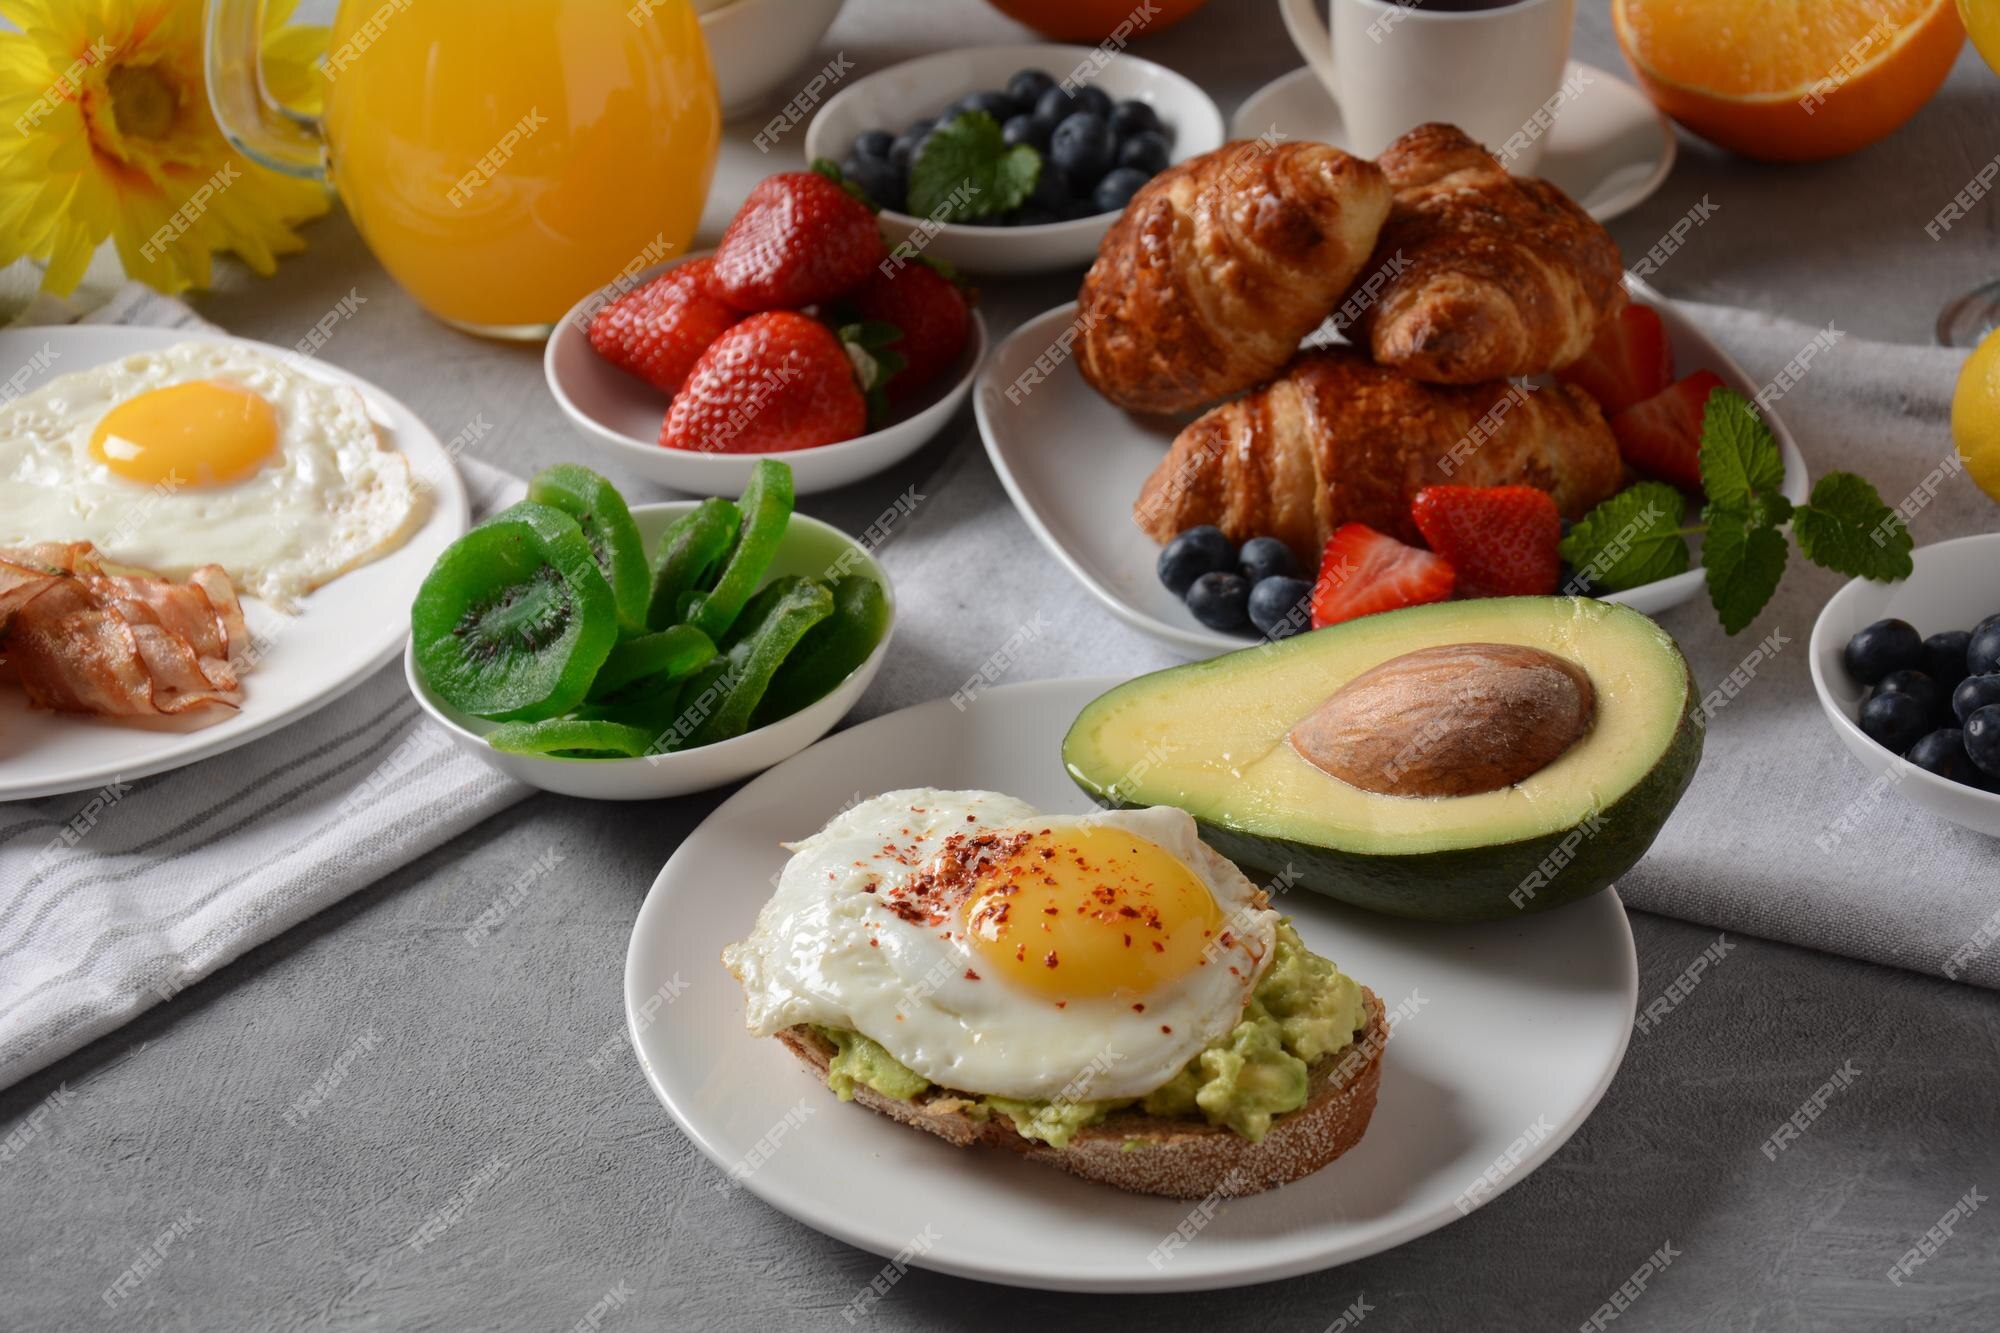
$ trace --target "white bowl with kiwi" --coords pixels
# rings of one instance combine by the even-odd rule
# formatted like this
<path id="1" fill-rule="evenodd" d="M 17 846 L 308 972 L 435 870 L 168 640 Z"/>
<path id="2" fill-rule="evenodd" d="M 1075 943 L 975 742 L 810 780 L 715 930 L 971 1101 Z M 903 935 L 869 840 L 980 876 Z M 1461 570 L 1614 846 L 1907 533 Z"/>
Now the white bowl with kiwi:
<path id="1" fill-rule="evenodd" d="M 850 83 L 823 106 L 806 129 L 806 157 L 833 161 L 881 207 L 880 220 L 893 254 L 899 247 L 979 273 L 1027 273 L 1087 265 L 1140 176 L 1112 178 L 1122 170 L 1150 176 L 1168 165 L 1211 151 L 1225 142 L 1225 123 L 1215 103 L 1195 83 L 1165 67 L 1123 52 L 1077 45 L 1025 44 L 951 50 L 914 59 Z M 957 124 L 934 168 L 923 165 L 939 138 L 937 124 L 913 136 L 906 133 L 919 121 L 958 122 L 961 100 L 984 96 L 988 124 Z M 891 135 L 891 153 L 860 156 L 894 163 L 893 185 L 872 169 L 852 170 L 864 134 Z M 1029 150 L 1039 165 L 1027 176 L 1042 193 L 1016 197 L 1025 162 L 1019 150 Z M 1086 124 L 1064 133 L 1063 122 L 1079 111 L 1103 120 L 1102 134 Z M 1017 117 L 1038 124 L 1006 128 Z M 1075 170 L 1051 171 L 1058 160 Z"/>
<path id="2" fill-rule="evenodd" d="M 405 675 L 420 706 L 467 752 L 507 776 L 551 792 L 594 799 L 641 800 L 685 794 L 738 781 L 795 754 L 831 730 L 867 690 L 887 653 L 896 610 L 888 576 L 862 543 L 824 522 L 792 512 L 789 469 L 771 463 L 737 502 L 715 499 L 626 506 L 607 481 L 570 464 L 537 474 L 526 501 L 486 520 L 441 555 L 414 603 Z"/>

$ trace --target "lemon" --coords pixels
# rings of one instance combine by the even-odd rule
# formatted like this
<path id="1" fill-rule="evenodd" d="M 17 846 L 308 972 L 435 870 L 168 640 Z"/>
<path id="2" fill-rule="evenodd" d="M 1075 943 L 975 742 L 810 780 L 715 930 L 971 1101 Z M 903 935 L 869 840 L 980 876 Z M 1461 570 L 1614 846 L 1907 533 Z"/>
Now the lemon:
<path id="1" fill-rule="evenodd" d="M 1969 356 L 1962 369 L 1952 398 L 1951 427 L 1956 448 L 1968 474 L 1986 495 L 2000 502 L 2000 327 L 1987 334 Z"/>

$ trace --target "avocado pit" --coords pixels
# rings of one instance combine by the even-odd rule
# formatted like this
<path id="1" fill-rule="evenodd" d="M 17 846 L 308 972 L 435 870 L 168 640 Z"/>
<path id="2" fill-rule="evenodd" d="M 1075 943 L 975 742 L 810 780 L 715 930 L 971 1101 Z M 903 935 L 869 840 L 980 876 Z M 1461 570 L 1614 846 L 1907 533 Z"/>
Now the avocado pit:
<path id="1" fill-rule="evenodd" d="M 1390 796 L 1435 797 L 1472 795 L 1516 785 L 1546 767 L 1590 732 L 1597 701 L 1590 677 L 1575 663 L 1549 652 L 1521 644 L 1465 643 L 1424 648 L 1387 660 L 1349 681 L 1289 731 L 1288 742 L 1302 758 L 1327 774 L 1362 790 Z"/>

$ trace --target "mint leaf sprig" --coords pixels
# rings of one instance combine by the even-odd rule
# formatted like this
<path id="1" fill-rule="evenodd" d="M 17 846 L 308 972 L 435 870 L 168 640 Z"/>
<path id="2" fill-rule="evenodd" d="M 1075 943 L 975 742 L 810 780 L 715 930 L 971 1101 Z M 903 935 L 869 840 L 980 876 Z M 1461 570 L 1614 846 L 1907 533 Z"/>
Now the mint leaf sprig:
<path id="1" fill-rule="evenodd" d="M 1748 399 L 1729 389 L 1716 389 L 1705 404 L 1698 464 L 1707 498 L 1698 524 L 1688 524 L 1685 497 L 1674 487 L 1658 482 L 1640 482 L 1597 506 L 1560 543 L 1561 556 L 1606 591 L 1622 591 L 1685 571 L 1693 564 L 1686 537 L 1704 533 L 1702 564 L 1709 597 L 1730 636 L 1749 626 L 1774 594 L 1787 565 L 1789 545 L 1782 528 L 1789 522 L 1801 553 L 1813 563 L 1843 574 L 1884 582 L 1910 576 L 1912 539 L 1901 518 L 1865 479 L 1848 472 L 1832 472 L 1818 480 L 1806 504 L 1795 506 L 1781 493 L 1785 465 L 1774 436 Z"/>
<path id="2" fill-rule="evenodd" d="M 1043 164 L 1040 154 L 1028 144 L 1007 146 L 1000 124 L 986 111 L 965 110 L 929 134 L 910 168 L 907 195 L 908 213 L 948 223 L 1004 214 L 1024 203 L 1036 187 Z"/>

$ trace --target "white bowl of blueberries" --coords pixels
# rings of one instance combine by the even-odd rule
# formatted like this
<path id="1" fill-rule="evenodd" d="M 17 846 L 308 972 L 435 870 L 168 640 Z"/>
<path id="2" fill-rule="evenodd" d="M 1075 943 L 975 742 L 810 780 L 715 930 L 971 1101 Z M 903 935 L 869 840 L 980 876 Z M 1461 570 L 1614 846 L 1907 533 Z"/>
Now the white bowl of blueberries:
<path id="1" fill-rule="evenodd" d="M 1191 81 L 1151 61 L 1085 46 L 1035 44 L 961 49 L 914 59 L 855 82 L 828 101 L 809 125 L 804 146 L 809 160 L 828 159 L 877 206 L 892 252 L 906 242 L 910 250 L 978 273 L 1021 273 L 1087 265 L 1108 227 L 1135 191 L 1167 165 L 1214 150 L 1224 141 L 1224 123 L 1216 104 Z"/>
<path id="2" fill-rule="evenodd" d="M 1812 678 L 1822 707 L 1849 750 L 1871 771 L 1921 807 L 1965 827 L 2000 837 L 2000 534 L 1985 534 L 1936 544 L 1915 550 L 1913 576 L 1897 584 L 1855 579 L 1832 597 L 1815 624 L 1810 645 Z"/>

